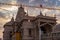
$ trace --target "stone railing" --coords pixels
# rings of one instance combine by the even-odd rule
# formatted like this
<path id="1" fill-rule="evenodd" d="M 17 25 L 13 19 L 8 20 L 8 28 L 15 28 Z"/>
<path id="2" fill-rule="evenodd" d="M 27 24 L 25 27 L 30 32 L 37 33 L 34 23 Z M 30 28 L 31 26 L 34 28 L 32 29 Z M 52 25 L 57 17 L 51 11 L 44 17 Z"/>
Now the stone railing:
<path id="1" fill-rule="evenodd" d="M 60 40 L 60 32 L 56 32 L 56 33 L 44 34 L 41 35 L 41 40 Z"/>

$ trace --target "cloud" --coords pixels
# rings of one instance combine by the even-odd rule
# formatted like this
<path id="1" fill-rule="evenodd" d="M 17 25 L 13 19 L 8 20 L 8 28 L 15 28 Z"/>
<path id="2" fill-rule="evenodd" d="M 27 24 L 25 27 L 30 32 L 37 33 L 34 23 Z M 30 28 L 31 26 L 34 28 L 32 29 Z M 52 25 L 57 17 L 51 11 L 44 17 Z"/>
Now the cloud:
<path id="1" fill-rule="evenodd" d="M 5 18 L 5 16 L 1 11 L 0 14 L 0 18 Z"/>
<path id="2" fill-rule="evenodd" d="M 48 2 L 48 0 L 43 0 L 46 2 Z"/>
<path id="3" fill-rule="evenodd" d="M 18 9 L 16 8 L 18 7 L 12 6 L 7 8 L 3 7 L 2 8 L 1 10 L 0 8 L 0 18 L 8 19 L 12 17 L 13 14 L 16 14 Z"/>
<path id="4" fill-rule="evenodd" d="M 16 0 L 18 4 L 22 3 L 23 4 L 28 4 L 29 2 L 29 0 Z"/>
<path id="5" fill-rule="evenodd" d="M 34 0 L 29 0 L 29 3 L 36 1 Z"/>
<path id="6" fill-rule="evenodd" d="M 60 1 L 60 0 L 57 0 L 59 1 Z"/>
<path id="7" fill-rule="evenodd" d="M 40 11 L 38 8 L 28 8 L 28 15 L 31 16 L 35 16 L 39 15 Z"/>
<path id="8" fill-rule="evenodd" d="M 0 13 L 0 18 L 7 19 L 11 18 L 11 14 L 10 14 L 6 12 L 7 13 L 1 12 Z"/>
<path id="9" fill-rule="evenodd" d="M 0 3 L 12 3 L 12 2 L 16 3 L 16 0 L 0 0 Z"/>

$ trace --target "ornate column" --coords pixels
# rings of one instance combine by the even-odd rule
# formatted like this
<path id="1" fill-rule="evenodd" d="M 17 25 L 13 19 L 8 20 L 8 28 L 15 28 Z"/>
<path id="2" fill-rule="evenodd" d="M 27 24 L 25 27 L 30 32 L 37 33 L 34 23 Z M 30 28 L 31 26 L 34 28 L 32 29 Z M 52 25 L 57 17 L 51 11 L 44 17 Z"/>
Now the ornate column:
<path id="1" fill-rule="evenodd" d="M 40 20 L 38 20 L 38 24 L 39 34 L 39 40 L 41 40 L 41 33 L 40 24 Z"/>

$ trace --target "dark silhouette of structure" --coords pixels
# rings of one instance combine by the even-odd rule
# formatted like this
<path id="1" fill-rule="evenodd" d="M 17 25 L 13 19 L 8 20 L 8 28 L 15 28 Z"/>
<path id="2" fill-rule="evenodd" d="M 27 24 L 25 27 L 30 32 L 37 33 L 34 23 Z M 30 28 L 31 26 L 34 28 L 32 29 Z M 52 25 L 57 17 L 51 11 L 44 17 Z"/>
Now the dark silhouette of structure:
<path id="1" fill-rule="evenodd" d="M 56 17 L 52 17 L 46 16 L 43 15 L 41 11 L 40 13 L 41 14 L 36 17 L 34 17 L 26 15 L 25 16 L 26 12 L 25 13 L 24 8 L 22 6 L 18 8 L 18 10 L 15 21 L 14 20 L 13 16 L 11 20 L 11 21 L 5 24 L 4 27 L 3 40 L 44 40 L 44 35 L 46 34 L 48 34 L 46 35 L 51 34 L 52 30 L 52 29 L 56 24 Z"/>

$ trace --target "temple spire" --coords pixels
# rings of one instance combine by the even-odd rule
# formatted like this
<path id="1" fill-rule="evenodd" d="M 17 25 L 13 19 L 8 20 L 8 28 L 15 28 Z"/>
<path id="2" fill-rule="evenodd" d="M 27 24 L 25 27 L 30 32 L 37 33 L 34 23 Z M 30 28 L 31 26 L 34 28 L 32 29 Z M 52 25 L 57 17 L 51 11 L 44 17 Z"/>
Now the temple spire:
<path id="1" fill-rule="evenodd" d="M 25 16 L 26 12 L 25 13 L 24 6 L 23 8 L 21 4 L 20 7 L 18 9 L 17 16 L 16 14 L 16 19 L 15 20 L 20 22 Z"/>
<path id="2" fill-rule="evenodd" d="M 24 11 L 24 8 L 22 4 L 21 4 L 18 9 L 18 12 L 23 11 Z"/>

